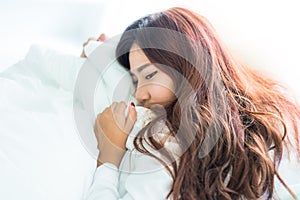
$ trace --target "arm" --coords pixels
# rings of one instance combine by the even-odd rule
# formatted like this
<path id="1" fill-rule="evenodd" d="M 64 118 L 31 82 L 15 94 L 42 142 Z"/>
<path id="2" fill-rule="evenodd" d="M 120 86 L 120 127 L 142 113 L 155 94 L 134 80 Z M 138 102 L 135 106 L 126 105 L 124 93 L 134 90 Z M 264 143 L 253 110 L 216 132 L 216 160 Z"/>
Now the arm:
<path id="1" fill-rule="evenodd" d="M 119 196 L 117 188 L 118 188 L 118 180 L 119 174 L 118 170 L 116 166 L 110 163 L 105 163 L 98 166 L 94 175 L 94 179 L 85 199 L 88 200 L 95 200 L 106 199 L 108 200 L 119 199 Z"/>
<path id="2" fill-rule="evenodd" d="M 170 190 L 173 181 L 167 170 L 165 169 L 163 165 L 153 158 L 145 155 L 139 154 L 132 160 L 134 165 L 134 170 L 126 177 L 125 182 L 119 181 L 120 174 L 116 166 L 106 163 L 97 168 L 94 177 L 93 183 L 89 191 L 86 200 L 96 200 L 100 199 L 111 200 L 136 200 L 143 199 L 147 200 L 160 199 L 165 199 Z"/>
<path id="3" fill-rule="evenodd" d="M 164 166 L 156 159 L 145 154 L 139 152 L 131 145 L 134 137 L 128 138 L 125 146 L 129 149 L 122 158 L 121 164 L 113 164 L 113 161 L 109 163 L 100 158 L 99 166 L 96 170 L 93 182 L 85 199 L 90 200 L 102 199 L 113 200 L 121 199 L 124 200 L 155 199 L 165 199 L 170 190 L 173 180 L 171 176 Z M 136 131 L 140 130 L 140 119 L 139 121 L 133 129 L 130 135 L 136 135 Z M 110 150 L 107 155 L 109 155 L 107 159 L 112 158 Z M 114 143 L 118 146 L 124 143 Z M 109 120 L 105 120 L 107 125 Z M 111 142 L 116 139 L 111 138 Z M 101 140 L 99 139 L 100 145 L 101 147 Z M 119 135 L 117 139 L 121 139 Z M 113 126 L 107 126 L 111 128 Z M 100 122 L 102 121 L 100 117 Z"/>
<path id="4" fill-rule="evenodd" d="M 118 103 L 114 102 L 111 106 L 107 108 L 101 113 L 97 117 L 94 129 L 98 144 L 99 153 L 98 158 L 97 167 L 101 166 L 102 163 L 109 163 L 119 167 L 120 162 L 123 156 L 126 151 L 126 142 L 128 135 L 132 129 L 133 126 L 136 120 L 137 114 L 133 103 L 129 106 L 128 111 L 128 116 L 125 116 L 125 112 L 127 105 L 123 102 Z"/>

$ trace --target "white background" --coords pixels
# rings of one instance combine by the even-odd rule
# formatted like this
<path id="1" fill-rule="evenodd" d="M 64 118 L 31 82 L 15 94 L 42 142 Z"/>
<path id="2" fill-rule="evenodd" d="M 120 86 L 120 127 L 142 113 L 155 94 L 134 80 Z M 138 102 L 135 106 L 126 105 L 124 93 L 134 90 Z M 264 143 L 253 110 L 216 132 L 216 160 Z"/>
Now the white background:
<path id="1" fill-rule="evenodd" d="M 90 36 L 96 36 L 103 32 L 112 35 L 120 34 L 128 24 L 141 16 L 173 6 L 183 6 L 198 12 L 210 20 L 224 42 L 240 60 L 253 67 L 263 70 L 283 82 L 294 91 L 296 95 L 300 96 L 299 82 L 298 78 L 300 51 L 300 31 L 299 27 L 300 9 L 296 0 L 250 0 L 246 1 L 238 0 L 180 0 L 159 0 L 137 1 L 131 0 L 127 1 L 121 0 L 29 0 L 1 0 L 0 5 L 0 72 L 20 60 L 25 56 L 30 46 L 35 43 L 47 45 L 51 48 L 58 49 L 65 53 L 80 55 L 82 43 Z"/>

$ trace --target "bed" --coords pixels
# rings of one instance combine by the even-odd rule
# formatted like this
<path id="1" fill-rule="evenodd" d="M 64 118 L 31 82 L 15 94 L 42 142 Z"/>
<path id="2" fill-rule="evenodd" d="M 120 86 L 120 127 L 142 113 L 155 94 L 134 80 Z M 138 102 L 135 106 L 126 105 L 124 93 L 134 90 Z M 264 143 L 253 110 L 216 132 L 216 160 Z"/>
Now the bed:
<path id="1" fill-rule="evenodd" d="M 69 200 L 82 199 L 91 183 L 96 165 L 96 157 L 97 153 L 96 142 L 93 132 L 93 123 L 96 115 L 113 101 L 127 101 L 130 89 L 116 89 L 123 81 L 127 81 L 130 87 L 130 78 L 126 71 L 113 61 L 108 68 L 98 80 L 96 90 L 93 95 L 95 101 L 92 105 L 95 109 L 91 112 L 81 112 L 80 117 L 76 118 L 76 112 L 81 110 L 86 111 L 86 109 L 77 109 L 73 99 L 76 81 L 80 70 L 92 64 L 89 60 L 75 56 L 63 54 L 53 49 L 37 45 L 32 45 L 25 58 L 0 73 L 0 163 L 0 199 L 40 199 L 56 199 Z M 75 120 L 87 118 L 88 120 L 84 132 L 80 135 L 82 123 Z M 104 55 L 113 59 L 113 52 L 109 51 L 110 55 Z"/>
<path id="2" fill-rule="evenodd" d="M 91 36 L 95 36 L 104 31 L 111 36 L 120 32 L 132 19 L 146 12 L 146 8 L 139 10 L 136 16 L 129 18 L 123 17 L 120 24 L 120 19 L 113 14 L 121 8 L 115 6 L 117 2 L 93 1 L 47 1 L 16 0 L 15 1 L 1 2 L 0 10 L 2 14 L 0 21 L 1 27 L 0 39 L 1 43 L 0 78 L 0 199 L 11 200 L 23 199 L 30 200 L 76 200 L 83 199 L 92 181 L 96 164 L 95 155 L 97 154 L 96 143 L 92 130 L 92 124 L 96 114 L 106 107 L 113 100 L 121 100 L 123 95 L 127 90 L 116 92 L 114 88 L 120 79 L 124 80 L 124 71 L 112 67 L 105 75 L 106 80 L 99 81 L 96 85 L 103 85 L 96 88 L 94 99 L 94 110 L 83 113 L 89 117 L 87 124 L 89 130 L 83 138 L 78 131 L 81 127 L 77 125 L 74 115 L 73 91 L 78 73 L 84 64 L 89 62 L 79 57 L 83 43 Z M 114 52 L 108 52 L 107 56 L 111 56 Z M 111 23 L 116 25 L 111 27 Z"/>
<path id="3" fill-rule="evenodd" d="M 26 40 L 25 46 L 18 46 L 23 38 L 18 36 L 19 30 L 11 30 L 17 34 L 12 36 L 15 45 L 11 45 L 10 40 L 6 43 L 7 49 L 0 53 L 8 52 L 12 55 L 1 61 L 0 86 L 0 199 L 11 200 L 76 200 L 83 199 L 92 181 L 96 165 L 95 157 L 97 152 L 92 130 L 92 124 L 96 114 L 102 110 L 114 100 L 128 100 L 131 93 L 130 87 L 126 90 L 116 90 L 117 85 L 124 80 L 129 86 L 130 82 L 126 74 L 116 63 L 111 63 L 112 67 L 103 74 L 97 83 L 93 97 L 93 104 L 84 104 L 88 107 L 74 106 L 74 94 L 81 94 L 82 90 L 76 90 L 77 79 L 81 69 L 93 63 L 79 57 L 82 43 L 91 35 L 99 33 L 99 27 L 104 25 L 99 22 L 98 27 L 94 27 L 96 23 L 88 24 L 89 19 L 98 19 L 104 14 L 92 15 L 103 11 L 98 9 L 102 4 L 92 3 L 83 5 L 78 0 L 65 14 L 64 22 L 58 16 L 50 28 L 50 37 L 65 34 L 57 31 L 62 30 L 63 26 L 69 23 L 68 16 L 76 17 L 70 21 L 75 22 L 69 30 L 74 32 L 65 35 L 62 39 L 75 42 L 75 46 L 69 46 L 65 48 L 61 46 L 40 44 L 36 45 L 31 44 L 48 38 L 33 37 Z M 292 162 L 284 159 L 280 170 L 287 182 L 300 198 L 300 167 L 292 157 Z M 66 12 L 69 4 L 59 7 L 55 4 L 47 5 L 37 4 L 33 7 L 24 3 L 24 10 L 19 9 L 18 12 L 25 12 L 41 14 L 40 8 L 47 8 L 49 13 L 55 13 L 57 7 Z M 281 199 L 291 199 L 287 192 L 279 185 L 276 190 Z M 1 11 L 5 11 L 16 22 L 19 18 L 14 19 L 14 13 L 10 14 L 9 5 L 2 7 Z M 49 27 L 50 20 L 45 22 L 42 18 L 38 23 L 44 28 Z M 81 118 L 87 120 L 82 127 L 77 125 Z M 109 51 L 106 56 L 112 58 L 113 52 Z M 75 32 L 77 38 L 67 38 Z M 92 47 L 90 53 L 91 57 L 94 51 Z M 83 115 L 74 115 L 74 111 L 81 114 Z M 73 47 L 72 54 L 67 53 Z M 83 10 L 89 15 L 82 15 Z M 23 29 L 31 24 L 24 24 Z M 141 10 L 137 16 L 145 12 Z M 60 27 L 53 26 L 60 23 Z M 84 108 L 91 109 L 86 112 Z M 33 32 L 27 32 L 27 36 Z M 48 44 L 54 42 L 50 40 Z M 83 137 L 82 133 L 87 133 Z M 82 27 L 79 31 L 78 27 Z"/>

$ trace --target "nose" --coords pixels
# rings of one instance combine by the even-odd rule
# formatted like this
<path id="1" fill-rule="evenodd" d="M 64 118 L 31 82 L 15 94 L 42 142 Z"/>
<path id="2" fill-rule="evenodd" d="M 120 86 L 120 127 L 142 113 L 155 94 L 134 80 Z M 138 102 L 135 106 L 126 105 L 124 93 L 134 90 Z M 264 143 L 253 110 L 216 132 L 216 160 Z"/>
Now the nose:
<path id="1" fill-rule="evenodd" d="M 139 86 L 141 87 L 137 87 L 135 95 L 136 100 L 140 103 L 143 104 L 149 100 L 150 99 L 150 95 L 147 89 L 147 86 Z"/>

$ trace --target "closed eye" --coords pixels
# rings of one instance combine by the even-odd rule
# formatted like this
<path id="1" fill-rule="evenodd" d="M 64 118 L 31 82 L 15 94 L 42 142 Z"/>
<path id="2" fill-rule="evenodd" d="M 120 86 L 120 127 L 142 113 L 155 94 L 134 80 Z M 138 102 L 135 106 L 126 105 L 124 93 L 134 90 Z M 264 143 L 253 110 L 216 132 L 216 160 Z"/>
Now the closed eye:
<path id="1" fill-rule="evenodd" d="M 155 71 L 149 74 L 144 78 L 149 79 L 150 79 L 159 72 L 157 71 Z"/>
<path id="2" fill-rule="evenodd" d="M 136 87 L 138 83 L 138 81 L 135 75 L 131 73 L 130 73 L 132 81 L 132 82 L 134 85 Z"/>
<path id="3" fill-rule="evenodd" d="M 138 83 L 139 82 L 134 80 L 132 81 L 135 87 L 136 87 Z"/>

